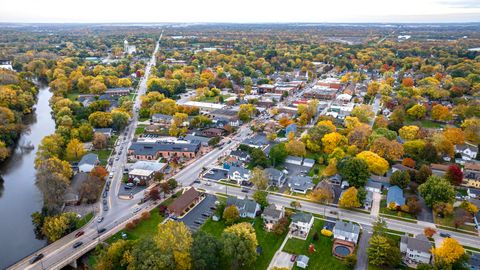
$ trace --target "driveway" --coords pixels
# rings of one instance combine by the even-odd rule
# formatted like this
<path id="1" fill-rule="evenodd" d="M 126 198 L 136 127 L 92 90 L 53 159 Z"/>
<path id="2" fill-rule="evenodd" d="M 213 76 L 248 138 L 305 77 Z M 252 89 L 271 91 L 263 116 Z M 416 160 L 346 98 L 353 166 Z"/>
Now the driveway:
<path id="1" fill-rule="evenodd" d="M 427 206 L 426 205 L 424 200 L 420 195 L 419 197 L 418 195 L 420 206 L 421 204 L 422 210 L 417 216 L 417 220 L 425 222 L 434 223 L 433 213 L 432 209 Z"/>
<path id="2" fill-rule="evenodd" d="M 360 237 L 357 252 L 357 262 L 355 266 L 355 270 L 367 270 L 368 268 L 368 257 L 366 253 L 366 249 L 368 248 L 368 242 L 371 236 L 372 236 L 371 232 L 369 232 L 370 228 L 368 228 L 368 230 L 365 226 Z"/>
<path id="3" fill-rule="evenodd" d="M 188 227 L 193 231 L 195 231 L 213 214 L 214 210 L 211 210 L 210 207 L 215 206 L 216 196 L 210 194 L 206 194 L 206 198 L 203 200 L 191 210 L 182 218 L 178 221 L 182 221 Z M 207 216 L 201 215 L 205 213 L 211 214 Z M 196 223 L 196 221 L 202 223 L 200 224 Z"/>
<path id="4" fill-rule="evenodd" d="M 374 192 L 373 195 L 373 199 L 371 211 L 371 215 L 375 217 L 377 217 L 379 213 L 380 208 L 380 204 L 382 196 L 381 193 L 377 192 Z"/>
<path id="5" fill-rule="evenodd" d="M 272 269 L 274 267 L 280 268 L 284 268 L 291 269 L 294 265 L 295 262 L 291 262 L 291 256 L 293 255 L 282 251 L 278 253 L 277 253 L 272 260 L 271 267 L 272 265 L 272 267 L 268 269 Z"/>

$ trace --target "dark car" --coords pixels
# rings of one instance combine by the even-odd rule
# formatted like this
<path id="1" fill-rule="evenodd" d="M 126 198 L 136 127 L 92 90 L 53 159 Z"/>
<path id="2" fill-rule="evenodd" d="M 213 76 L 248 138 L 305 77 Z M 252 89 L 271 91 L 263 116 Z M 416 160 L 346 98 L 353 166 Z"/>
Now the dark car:
<path id="1" fill-rule="evenodd" d="M 195 179 L 193 183 L 197 183 L 200 184 L 201 182 L 201 181 L 197 179 L 196 181 Z"/>
<path id="2" fill-rule="evenodd" d="M 201 214 L 203 215 L 201 216 L 208 217 L 210 216 L 210 213 L 208 212 L 206 212 Z"/>
<path id="3" fill-rule="evenodd" d="M 290 259 L 291 262 L 295 262 L 297 257 L 296 255 L 292 255 Z"/>
<path id="4" fill-rule="evenodd" d="M 242 188 L 241 192 L 247 193 L 250 191 L 248 189 L 244 188 Z"/>
<path id="5" fill-rule="evenodd" d="M 97 234 L 98 232 L 99 234 L 105 232 L 106 230 L 106 228 L 101 228 L 97 230 Z"/>
<path id="6" fill-rule="evenodd" d="M 448 238 L 452 236 L 448 233 L 440 232 L 439 236 L 440 235 L 442 237 Z"/>
<path id="7" fill-rule="evenodd" d="M 200 225 L 204 223 L 200 220 L 195 220 L 194 222 L 195 224 L 199 224 Z"/>
<path id="8" fill-rule="evenodd" d="M 75 236 L 76 238 L 82 236 L 84 233 L 84 231 L 80 231 L 76 233 Z"/>
<path id="9" fill-rule="evenodd" d="M 106 198 L 108 196 L 108 192 L 106 190 L 103 194 L 103 198 Z"/>
<path id="10" fill-rule="evenodd" d="M 32 264 L 36 263 L 38 261 L 44 257 L 45 256 L 41 253 L 39 254 L 33 255 L 35 256 L 31 259 L 30 259 L 29 263 Z"/>
<path id="11" fill-rule="evenodd" d="M 132 189 L 132 187 L 130 186 L 125 185 L 124 188 L 126 190 Z"/>
<path id="12" fill-rule="evenodd" d="M 77 248 L 83 244 L 83 242 L 77 242 L 73 244 L 73 248 Z"/>

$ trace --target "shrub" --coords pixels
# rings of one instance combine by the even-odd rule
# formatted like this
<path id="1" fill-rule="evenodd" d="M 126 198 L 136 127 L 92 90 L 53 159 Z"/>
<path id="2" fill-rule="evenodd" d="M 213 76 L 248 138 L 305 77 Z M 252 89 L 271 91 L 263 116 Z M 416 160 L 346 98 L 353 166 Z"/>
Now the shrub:
<path id="1" fill-rule="evenodd" d="M 321 234 L 327 237 L 331 237 L 333 234 L 333 232 L 329 230 L 324 228 L 324 229 L 321 230 Z"/>
<path id="2" fill-rule="evenodd" d="M 132 222 L 130 222 L 125 225 L 125 229 L 130 231 L 134 229 L 135 229 L 136 226 L 137 225 Z"/>
<path id="3" fill-rule="evenodd" d="M 145 220 L 149 219 L 151 215 L 150 216 L 150 212 L 143 212 L 141 215 L 141 219 L 144 220 Z"/>
<path id="4" fill-rule="evenodd" d="M 433 237 L 434 234 L 436 234 L 436 230 L 435 229 L 430 227 L 426 227 L 425 229 L 424 227 L 424 235 L 429 238 Z"/>

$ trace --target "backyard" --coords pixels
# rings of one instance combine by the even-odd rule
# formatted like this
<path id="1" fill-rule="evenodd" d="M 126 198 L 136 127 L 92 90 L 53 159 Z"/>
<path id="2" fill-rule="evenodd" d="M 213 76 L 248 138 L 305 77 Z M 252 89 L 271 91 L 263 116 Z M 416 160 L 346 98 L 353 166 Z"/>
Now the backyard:
<path id="1" fill-rule="evenodd" d="M 283 251 L 289 253 L 299 255 L 305 255 L 309 257 L 308 269 L 336 269 L 349 269 L 344 263 L 336 258 L 332 254 L 333 238 L 324 236 L 320 234 L 320 230 L 322 229 L 324 222 L 315 218 L 314 224 L 308 236 L 307 240 L 302 240 L 295 238 L 289 239 L 284 247 Z M 315 247 L 315 251 L 312 255 L 309 251 L 309 246 L 312 242 Z M 313 240 L 313 235 L 318 231 L 319 239 L 316 241 Z M 302 269 L 296 266 L 295 265 L 293 269 Z"/>

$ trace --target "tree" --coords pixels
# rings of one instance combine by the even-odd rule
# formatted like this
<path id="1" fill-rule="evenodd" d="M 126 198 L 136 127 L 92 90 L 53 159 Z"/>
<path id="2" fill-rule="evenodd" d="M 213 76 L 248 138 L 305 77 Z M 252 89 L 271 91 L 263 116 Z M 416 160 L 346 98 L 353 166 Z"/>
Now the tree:
<path id="1" fill-rule="evenodd" d="M 440 104 L 437 104 L 432 107 L 431 115 L 434 120 L 442 121 L 446 121 L 450 119 L 451 117 L 448 107 L 444 106 Z"/>
<path id="2" fill-rule="evenodd" d="M 371 172 L 378 175 L 382 175 L 386 173 L 389 169 L 389 165 L 387 161 L 381 157 L 377 155 L 377 154 L 370 151 L 364 151 L 360 153 L 359 152 L 356 157 L 365 161 L 367 164 L 370 171 Z"/>
<path id="3" fill-rule="evenodd" d="M 82 143 L 77 139 L 73 139 L 67 144 L 66 151 L 66 159 L 70 161 L 78 161 L 85 153 L 86 152 L 84 147 Z"/>
<path id="4" fill-rule="evenodd" d="M 310 195 L 313 200 L 318 202 L 325 203 L 329 203 L 333 201 L 333 197 L 331 192 L 328 189 L 320 187 L 315 189 L 314 189 Z"/>
<path id="5" fill-rule="evenodd" d="M 199 230 L 194 234 L 193 239 L 193 244 L 191 249 L 192 265 L 192 269 L 197 270 L 201 270 L 218 269 L 220 262 L 222 248 L 222 244 L 217 238 L 212 235 L 208 234 L 203 231 Z"/>
<path id="6" fill-rule="evenodd" d="M 330 160 L 329 158 L 328 166 L 325 168 L 323 172 L 323 176 L 327 176 L 327 177 L 335 175 L 337 172 L 337 159 L 335 158 L 331 158 Z"/>
<path id="7" fill-rule="evenodd" d="M 274 167 L 283 163 L 288 155 L 286 148 L 284 143 L 279 143 L 281 144 L 274 145 L 271 149 L 269 153 L 269 155 L 271 162 Z"/>
<path id="8" fill-rule="evenodd" d="M 255 185 L 258 190 L 265 190 L 268 186 L 268 177 L 266 173 L 263 169 L 258 168 L 254 168 L 251 173 L 250 182 L 251 182 Z"/>
<path id="9" fill-rule="evenodd" d="M 385 220 L 385 219 L 379 217 L 373 222 L 372 227 L 373 233 L 374 235 L 378 235 L 385 236 L 387 232 L 387 224 Z"/>
<path id="10" fill-rule="evenodd" d="M 370 147 L 370 151 L 371 151 L 386 159 L 393 161 L 400 159 L 403 156 L 404 152 L 403 145 L 396 141 L 392 141 L 384 137 L 379 137 L 373 141 Z"/>
<path id="11" fill-rule="evenodd" d="M 357 208 L 361 206 L 357 194 L 358 192 L 356 188 L 354 187 L 350 187 L 344 192 L 343 193 L 339 200 L 339 206 L 345 208 Z"/>
<path id="12" fill-rule="evenodd" d="M 44 206 L 50 209 L 58 209 L 63 203 L 65 193 L 70 184 L 70 178 L 72 175 L 72 170 L 69 163 L 61 160 L 55 157 L 53 157 L 46 160 L 40 162 L 36 174 L 36 183 L 42 193 L 44 202 Z"/>
<path id="13" fill-rule="evenodd" d="M 338 167 L 339 172 L 343 179 L 347 181 L 351 186 L 360 187 L 364 186 L 366 184 L 367 180 L 370 176 L 368 165 L 363 159 L 357 158 L 349 158 L 341 161 Z"/>
<path id="14" fill-rule="evenodd" d="M 435 235 L 437 231 L 434 228 L 430 227 L 425 227 L 424 230 L 424 235 L 429 238 L 433 237 L 434 233 Z"/>
<path id="15" fill-rule="evenodd" d="M 391 175 L 390 180 L 390 184 L 393 186 L 398 186 L 403 189 L 405 189 L 408 185 L 410 182 L 410 175 L 408 171 L 396 171 Z"/>
<path id="16" fill-rule="evenodd" d="M 420 127 L 416 126 L 410 125 L 412 126 L 403 126 L 403 127 L 399 129 L 399 134 L 402 139 L 407 140 L 412 140 L 416 138 L 420 129 L 418 128 Z"/>
<path id="17" fill-rule="evenodd" d="M 267 196 L 268 194 L 266 191 L 262 190 L 256 190 L 253 195 L 253 199 L 263 208 L 267 207 L 269 203 L 268 202 Z"/>
<path id="18" fill-rule="evenodd" d="M 7 147 L 5 143 L 5 142 L 0 140 L 0 162 L 1 162 L 6 159 L 6 158 L 10 156 L 10 151 Z"/>
<path id="19" fill-rule="evenodd" d="M 284 216 L 278 222 L 273 225 L 272 230 L 273 233 L 278 236 L 282 235 L 287 231 L 288 227 L 288 218 Z"/>
<path id="20" fill-rule="evenodd" d="M 356 117 L 362 122 L 364 123 L 368 123 L 375 115 L 375 113 L 373 111 L 371 106 L 362 104 L 363 105 L 361 105 L 354 107 L 351 113 L 351 116 Z"/>
<path id="21" fill-rule="evenodd" d="M 453 205 L 450 203 L 440 202 L 433 204 L 433 212 L 441 217 L 445 217 L 450 216 L 453 214 L 454 210 Z"/>
<path id="22" fill-rule="evenodd" d="M 241 104 L 238 112 L 238 116 L 242 121 L 246 122 L 250 121 L 252 117 L 256 114 L 257 110 L 253 104 Z"/>
<path id="23" fill-rule="evenodd" d="M 124 269 L 130 262 L 131 255 L 131 251 L 134 246 L 134 241 L 127 241 L 120 239 L 109 246 L 105 251 L 101 252 L 100 256 L 98 256 L 95 266 L 95 270 L 105 270 Z"/>
<path id="24" fill-rule="evenodd" d="M 284 129 L 285 128 L 291 124 L 294 123 L 291 119 L 285 116 L 281 118 L 280 118 L 278 122 L 280 126 L 281 125 Z"/>
<path id="25" fill-rule="evenodd" d="M 416 163 L 414 159 L 410 158 L 407 157 L 402 160 L 402 165 L 406 166 L 410 168 L 415 168 Z"/>
<path id="26" fill-rule="evenodd" d="M 93 129 L 91 125 L 87 123 L 83 123 L 85 124 L 80 125 L 78 129 L 78 131 L 79 139 L 83 142 L 87 142 L 92 140 L 93 136 Z"/>
<path id="27" fill-rule="evenodd" d="M 59 158 L 62 154 L 64 141 L 62 137 L 58 134 L 54 134 L 46 136 L 41 140 L 41 141 L 36 154 L 35 167 L 37 168 L 41 162 L 50 158 L 55 157 Z"/>
<path id="28" fill-rule="evenodd" d="M 158 225 L 158 232 L 153 238 L 159 250 L 162 254 L 166 254 L 172 256 L 174 261 L 175 267 L 173 268 L 184 270 L 191 268 L 191 260 L 190 251 L 193 241 L 190 230 L 186 226 L 183 222 L 167 221 L 166 223 L 162 223 Z"/>
<path id="29" fill-rule="evenodd" d="M 462 226 L 468 221 L 472 219 L 472 215 L 463 208 L 456 208 L 454 212 L 454 224 L 455 228 L 460 228 L 458 227 Z"/>
<path id="30" fill-rule="evenodd" d="M 99 132 L 95 133 L 93 137 L 94 137 L 93 140 L 92 144 L 95 149 L 103 149 L 107 147 L 108 139 L 106 135 L 102 133 L 97 133 Z"/>
<path id="31" fill-rule="evenodd" d="M 97 201 L 98 197 L 102 190 L 104 185 L 104 181 L 103 181 L 98 177 L 92 174 L 89 174 L 86 178 L 81 184 L 79 190 L 79 195 L 81 200 L 85 200 L 88 203 L 94 203 Z"/>
<path id="32" fill-rule="evenodd" d="M 363 150 L 367 147 L 368 143 L 369 136 L 370 136 L 372 131 L 371 130 L 370 126 L 364 124 L 356 127 L 348 133 L 348 137 L 347 135 L 349 145 L 354 145 L 358 147 L 359 149 Z"/>
<path id="33" fill-rule="evenodd" d="M 453 164 L 449 166 L 445 175 L 445 178 L 452 184 L 457 186 L 462 184 L 463 180 L 463 173 L 461 169 L 458 165 L 454 164 Z"/>
<path id="34" fill-rule="evenodd" d="M 434 264 L 440 269 L 449 269 L 447 268 L 443 268 L 453 264 L 460 260 L 465 256 L 465 252 L 464 248 L 460 245 L 456 239 L 448 237 L 449 238 L 444 238 L 440 246 L 432 249 L 432 253 L 434 258 Z"/>
<path id="35" fill-rule="evenodd" d="M 150 107 L 150 114 L 152 115 L 158 113 L 160 114 L 173 115 L 177 112 L 177 106 L 175 101 L 167 98 L 153 104 L 154 105 Z"/>
<path id="36" fill-rule="evenodd" d="M 432 172 L 429 166 L 424 164 L 420 168 L 415 174 L 415 181 L 420 184 L 424 183 L 432 174 Z"/>
<path id="37" fill-rule="evenodd" d="M 474 204 L 470 202 L 466 201 L 463 201 L 460 206 L 461 207 L 467 211 L 471 214 L 474 215 L 479 211 L 478 207 Z"/>
<path id="38" fill-rule="evenodd" d="M 239 218 L 239 213 L 238 208 L 234 205 L 230 205 L 224 209 L 223 216 L 224 220 L 225 218 L 225 223 L 228 225 L 235 223 Z"/>
<path id="39" fill-rule="evenodd" d="M 367 253 L 369 261 L 372 265 L 393 267 L 398 265 L 401 260 L 401 256 L 399 248 L 392 244 L 387 237 L 380 235 L 373 235 L 369 241 L 369 246 L 367 249 Z"/>
<path id="40" fill-rule="evenodd" d="M 112 114 L 108 112 L 96 111 L 89 115 L 88 119 L 90 124 L 95 127 L 100 128 L 109 127 L 112 123 Z"/>
<path id="41" fill-rule="evenodd" d="M 296 201 L 291 201 L 290 206 L 294 208 L 296 210 L 301 207 L 301 206 L 300 202 Z"/>
<path id="42" fill-rule="evenodd" d="M 268 158 L 267 158 L 265 154 L 261 149 L 257 148 L 254 148 L 250 149 L 250 155 L 251 161 L 250 159 L 250 164 L 252 167 L 256 167 L 258 166 L 263 168 L 267 168 L 269 166 L 270 162 Z"/>
<path id="43" fill-rule="evenodd" d="M 451 184 L 446 180 L 440 177 L 432 175 L 428 178 L 426 182 L 420 185 L 418 189 L 426 204 L 431 207 L 435 204 L 440 202 L 451 203 L 455 200 L 455 190 Z"/>
<path id="44" fill-rule="evenodd" d="M 112 128 L 118 131 L 123 130 L 128 124 L 130 117 L 131 116 L 127 113 L 123 111 L 117 110 L 115 110 L 111 112 L 112 122 Z"/>
<path id="45" fill-rule="evenodd" d="M 305 156 L 306 154 L 305 144 L 303 142 L 296 140 L 292 140 L 288 142 L 287 141 L 286 147 L 285 145 L 287 153 L 294 156 Z"/>
<path id="46" fill-rule="evenodd" d="M 230 261 L 233 269 L 240 269 L 238 268 L 248 269 L 252 266 L 255 261 L 257 257 L 256 249 L 258 244 L 254 228 L 250 223 L 240 223 L 229 227 L 224 230 L 222 237 L 224 244 L 223 252 Z"/>
<path id="47" fill-rule="evenodd" d="M 473 118 L 469 118 L 464 120 L 461 126 L 463 130 L 465 135 L 465 139 L 473 143 L 474 144 L 479 144 L 480 142 L 480 118 L 474 117 Z"/>
<path id="48" fill-rule="evenodd" d="M 432 143 L 434 147 L 435 147 L 439 155 L 443 156 L 445 155 L 453 158 L 454 156 L 454 146 L 443 134 L 439 133 L 433 135 L 432 139 Z"/>
<path id="49" fill-rule="evenodd" d="M 344 136 L 336 132 L 332 132 L 325 135 L 321 140 L 324 147 L 324 152 L 328 154 L 332 153 L 335 148 L 343 146 L 347 144 L 347 138 Z"/>
<path id="50" fill-rule="evenodd" d="M 457 128 L 449 127 L 448 129 L 447 127 L 443 133 L 443 134 L 453 145 L 457 145 L 464 144 L 465 142 L 465 135 L 463 131 L 459 128 Z"/>
<path id="51" fill-rule="evenodd" d="M 418 104 L 414 105 L 414 106 L 407 110 L 407 114 L 414 119 L 420 119 L 424 118 L 426 113 L 426 109 L 425 106 Z"/>
<path id="52" fill-rule="evenodd" d="M 128 268 L 141 270 L 158 269 L 175 269 L 174 261 L 171 254 L 163 254 L 159 249 L 154 239 L 148 237 L 138 242 L 134 247 L 131 252 L 131 260 Z"/>
<path id="53" fill-rule="evenodd" d="M 72 231 L 75 225 L 76 217 L 76 213 L 65 213 L 55 216 L 49 216 L 45 218 L 42 229 L 42 233 L 47 237 L 50 242 L 53 242 L 59 239 L 71 231 Z"/>

